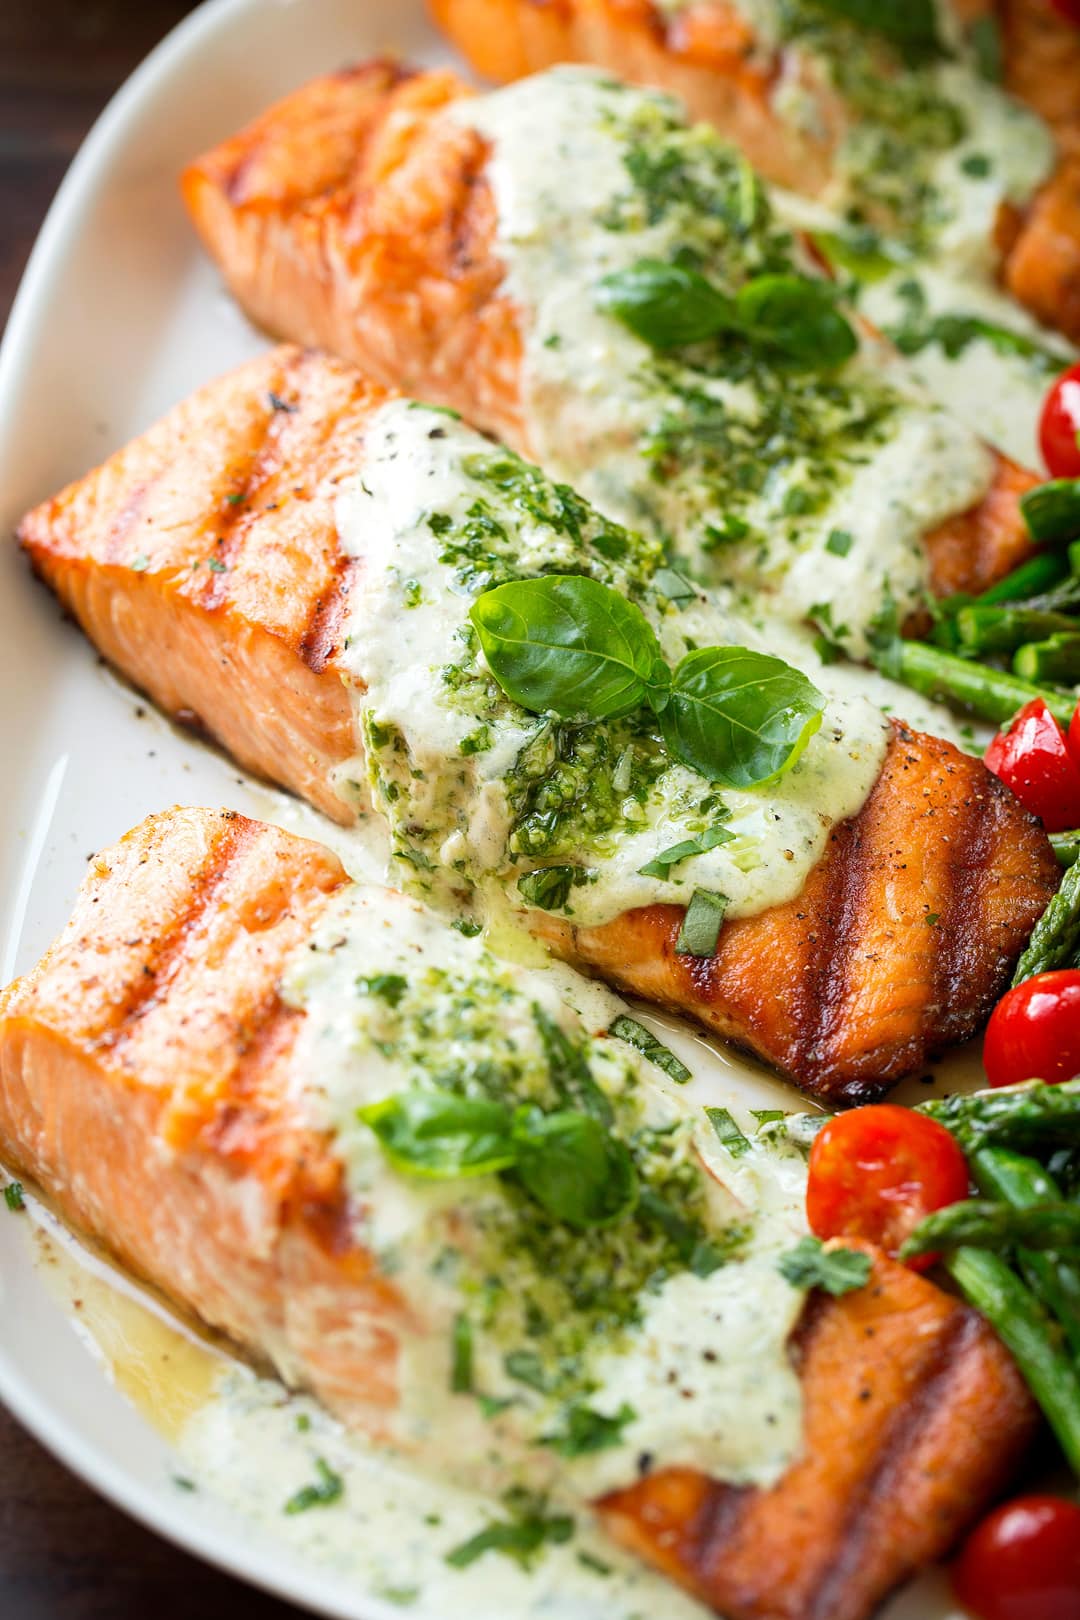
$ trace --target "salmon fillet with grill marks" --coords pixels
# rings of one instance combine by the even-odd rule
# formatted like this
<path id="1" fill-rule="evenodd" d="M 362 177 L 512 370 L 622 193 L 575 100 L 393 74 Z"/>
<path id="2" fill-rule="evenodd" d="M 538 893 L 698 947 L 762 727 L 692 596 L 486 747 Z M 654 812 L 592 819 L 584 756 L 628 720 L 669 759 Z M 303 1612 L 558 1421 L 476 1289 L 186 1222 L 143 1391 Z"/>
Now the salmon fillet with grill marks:
<path id="1" fill-rule="evenodd" d="M 397 1356 L 408 1318 L 403 1298 L 356 1239 L 344 1170 L 331 1137 L 311 1131 L 299 1114 L 291 1062 L 305 1014 L 283 1004 L 277 989 L 285 961 L 309 935 L 346 877 L 336 859 L 318 846 L 227 812 L 177 809 L 150 819 L 93 863 L 68 927 L 36 968 L 0 995 L 0 1154 L 10 1170 L 38 1182 L 67 1221 L 105 1244 L 125 1265 L 297 1386 L 310 1389 L 345 1421 L 379 1439 L 398 1398 Z M 732 1488 L 692 1471 L 664 1469 L 595 1505 L 612 1533 L 733 1620 L 864 1620 L 893 1585 L 940 1554 L 1005 1483 L 1034 1427 L 1034 1408 L 1010 1358 L 982 1318 L 926 1281 L 877 1254 L 869 1286 L 838 1300 L 812 1296 L 792 1343 L 804 1397 L 805 1452 L 771 1489 Z"/>
<path id="2" fill-rule="evenodd" d="M 502 84 L 566 61 L 593 64 L 629 80 L 666 89 L 684 101 L 695 118 L 711 123 L 740 147 L 763 177 L 796 192 L 817 197 L 832 178 L 836 151 L 852 119 L 839 94 L 814 85 L 815 118 L 797 127 L 776 115 L 770 98 L 786 71 L 783 53 L 763 49 L 750 22 L 729 0 L 701 0 L 668 16 L 650 0 L 429 0 L 434 18 L 480 74 Z M 1053 11 L 1051 0 L 1001 0 L 1007 84 L 1047 120 L 1057 139 L 1063 161 L 1025 211 L 1004 204 L 995 237 L 1001 279 L 1010 292 L 1040 320 L 1080 343 L 1080 93 L 1078 32 Z M 996 9 L 985 0 L 968 0 L 954 7 L 966 21 Z"/>
<path id="3" fill-rule="evenodd" d="M 341 479 L 362 469 L 365 421 L 387 395 L 350 368 L 319 355 L 283 347 L 208 386 L 96 471 L 26 516 L 18 532 L 33 565 L 103 654 L 170 714 L 198 722 L 248 768 L 299 793 L 342 823 L 355 814 L 332 787 L 331 772 L 355 755 L 357 743 L 341 657 L 345 605 L 364 558 L 347 558 L 339 547 L 333 505 Z M 538 910 L 527 917 L 567 957 L 652 1000 L 679 1010 L 755 1053 L 816 1096 L 842 1103 L 870 1099 L 945 1047 L 977 1032 L 1060 876 L 1044 832 L 982 764 L 949 744 L 896 726 L 881 775 L 860 815 L 835 827 L 827 851 L 796 900 L 724 926 L 715 958 L 698 961 L 675 953 L 683 908 L 654 904 L 599 927 L 573 930 Z"/>
<path id="4" fill-rule="evenodd" d="M 182 191 L 195 223 L 238 300 L 254 320 L 278 336 L 321 347 L 359 365 L 374 379 L 428 402 L 445 404 L 532 459 L 522 382 L 523 316 L 504 288 L 505 268 L 497 253 L 495 204 L 485 175 L 488 147 L 475 131 L 439 120 L 440 111 L 471 91 L 450 72 L 409 73 L 394 64 L 375 62 L 315 81 L 276 105 L 247 128 L 190 166 L 183 178 Z M 1018 499 L 1038 479 L 999 454 L 995 481 L 981 504 L 926 535 L 931 588 L 939 595 L 958 590 L 977 593 L 1016 566 L 1031 550 Z M 541 28 L 560 15 L 560 2 L 534 13 Z"/>

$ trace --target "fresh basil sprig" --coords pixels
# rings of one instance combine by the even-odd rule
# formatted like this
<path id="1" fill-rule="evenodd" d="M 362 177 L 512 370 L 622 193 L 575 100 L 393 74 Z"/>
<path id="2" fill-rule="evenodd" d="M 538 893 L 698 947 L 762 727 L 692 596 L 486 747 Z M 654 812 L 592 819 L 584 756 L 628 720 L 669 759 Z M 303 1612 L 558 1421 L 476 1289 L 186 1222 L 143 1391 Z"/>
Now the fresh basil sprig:
<path id="1" fill-rule="evenodd" d="M 667 666 L 657 637 L 642 612 L 611 588 L 583 576 L 549 576 L 500 585 L 477 598 L 469 612 L 489 668 L 502 690 L 523 708 L 568 719 L 603 720 L 647 706 L 657 715 L 666 746 L 673 757 L 711 781 L 747 788 L 774 779 L 794 764 L 821 723 L 825 698 L 803 674 L 774 656 L 736 647 L 701 648 L 685 656 L 673 671 Z"/>
<path id="2" fill-rule="evenodd" d="M 359 1118 L 372 1129 L 388 1159 L 399 1172 L 441 1181 L 512 1170 L 526 1191 L 556 1220 L 581 1229 L 608 1225 L 631 1212 L 638 1199 L 636 1168 L 626 1146 L 592 1114 L 569 1109 L 548 1113 L 527 1105 L 512 1109 L 496 1101 L 466 1098 L 432 1087 L 399 1093 L 359 1110 Z"/>
<path id="3" fill-rule="evenodd" d="M 689 266 L 646 259 L 602 279 L 596 291 L 597 301 L 652 347 L 666 349 L 704 341 L 729 332 L 772 350 L 796 366 L 828 370 L 848 360 L 859 344 L 852 326 L 836 307 L 836 289 L 824 279 L 793 274 L 764 274 L 751 279 L 731 298 Z"/>

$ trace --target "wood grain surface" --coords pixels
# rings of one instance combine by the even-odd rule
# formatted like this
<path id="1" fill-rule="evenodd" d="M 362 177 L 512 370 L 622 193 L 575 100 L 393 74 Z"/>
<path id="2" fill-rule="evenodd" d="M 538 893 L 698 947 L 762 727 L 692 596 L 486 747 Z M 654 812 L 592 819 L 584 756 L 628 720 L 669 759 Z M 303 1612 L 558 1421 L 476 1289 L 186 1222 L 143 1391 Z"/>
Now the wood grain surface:
<path id="1" fill-rule="evenodd" d="M 56 1463 L 0 1408 L 0 1620 L 199 1620 L 288 1620 L 301 1612 L 249 1589 L 188 1557 L 118 1513 Z M 149 49 L 192 7 L 183 0 L 0 0 L 0 328 L 5 322 L 24 265 L 46 209 L 82 137 L 111 94 Z"/>

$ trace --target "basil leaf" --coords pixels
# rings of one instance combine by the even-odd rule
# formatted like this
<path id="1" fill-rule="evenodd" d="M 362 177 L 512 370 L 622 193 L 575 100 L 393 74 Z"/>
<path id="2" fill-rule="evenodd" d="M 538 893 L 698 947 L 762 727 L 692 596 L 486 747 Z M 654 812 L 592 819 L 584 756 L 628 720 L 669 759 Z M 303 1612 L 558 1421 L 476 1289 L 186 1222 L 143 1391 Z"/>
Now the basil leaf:
<path id="1" fill-rule="evenodd" d="M 820 9 L 886 39 L 897 46 L 909 57 L 941 55 L 943 49 L 939 35 L 934 0 L 815 0 Z"/>
<path id="2" fill-rule="evenodd" d="M 671 867 L 693 856 L 704 853 L 731 841 L 736 836 L 725 826 L 716 826 L 697 836 L 683 841 L 660 852 L 648 863 L 638 870 L 639 875 L 667 878 Z"/>
<path id="3" fill-rule="evenodd" d="M 651 1062 L 664 1071 L 679 1084 L 684 1084 L 692 1078 L 691 1070 L 646 1028 L 635 1020 L 624 1015 L 614 1021 L 610 1033 L 633 1047 Z"/>
<path id="4" fill-rule="evenodd" d="M 568 1111 L 545 1115 L 525 1107 L 514 1118 L 518 1176 L 528 1191 L 556 1221 L 579 1228 L 605 1226 L 625 1216 L 635 1205 L 638 1193 L 636 1169 L 626 1147 L 592 1115 Z"/>
<path id="5" fill-rule="evenodd" d="M 596 303 L 618 317 L 634 334 L 655 348 L 670 348 L 706 340 L 723 330 L 738 325 L 733 301 L 713 286 L 700 272 L 682 265 L 644 259 L 625 270 L 608 275 L 597 285 Z"/>
<path id="6" fill-rule="evenodd" d="M 505 584 L 481 594 L 469 611 L 491 673 L 504 692 L 515 702 L 534 712 L 553 712 L 564 718 L 586 716 L 596 720 L 624 715 L 642 704 L 649 686 L 664 668 L 658 639 L 639 608 L 616 591 L 585 576 L 550 576 Z"/>
<path id="7" fill-rule="evenodd" d="M 699 889 L 693 894 L 675 945 L 676 954 L 710 958 L 715 954 L 719 934 L 729 902 L 727 896 L 717 892 Z"/>
<path id="8" fill-rule="evenodd" d="M 661 729 L 670 752 L 686 765 L 712 780 L 734 787 L 752 787 L 775 778 L 793 766 L 820 725 L 825 699 L 805 676 L 778 658 L 738 647 L 699 649 L 683 658 L 674 673 L 669 699 L 660 716 Z"/>
<path id="9" fill-rule="evenodd" d="M 755 277 L 740 289 L 735 303 L 741 329 L 756 341 L 778 349 L 788 360 L 817 369 L 832 369 L 854 355 L 859 345 L 854 329 L 836 307 L 836 291 L 827 280 L 796 275 L 772 274 Z"/>
<path id="10" fill-rule="evenodd" d="M 720 1142 L 734 1158 L 740 1157 L 750 1150 L 751 1144 L 734 1120 L 729 1111 L 722 1107 L 706 1107 L 705 1112 Z"/>
<path id="11" fill-rule="evenodd" d="M 510 1377 L 541 1393 L 547 1393 L 549 1388 L 548 1380 L 540 1357 L 535 1351 L 519 1349 L 507 1353 L 503 1359 L 504 1368 Z"/>
<path id="12" fill-rule="evenodd" d="M 513 1115 L 502 1104 L 482 1099 L 469 1099 L 435 1088 L 400 1093 L 358 1110 L 358 1117 L 372 1129 L 389 1161 L 401 1172 L 438 1179 L 491 1174 L 514 1164 L 518 1153 L 512 1138 Z"/>
<path id="13" fill-rule="evenodd" d="M 820 1240 L 808 1235 L 778 1260 L 778 1271 L 794 1288 L 819 1288 L 836 1297 L 865 1286 L 873 1269 L 870 1257 L 860 1251 L 841 1248 L 826 1251 Z"/>
<path id="14" fill-rule="evenodd" d="M 609 1416 L 588 1407 L 574 1404 L 566 1410 L 564 1431 L 542 1435 L 540 1443 L 564 1457 L 573 1458 L 594 1453 L 621 1444 L 623 1428 L 638 1417 L 636 1411 L 624 1402 L 615 1415 Z"/>
<path id="15" fill-rule="evenodd" d="M 525 1514 L 512 1521 L 496 1521 L 445 1554 L 445 1563 L 456 1569 L 467 1568 L 487 1552 L 492 1551 L 511 1557 L 524 1568 L 529 1568 L 536 1553 L 546 1544 L 562 1544 L 573 1538 L 574 1520 L 566 1515 L 550 1515 L 537 1511 Z"/>
<path id="16" fill-rule="evenodd" d="M 408 989 L 408 981 L 404 976 L 394 973 L 382 973 L 368 976 L 362 976 L 357 979 L 357 988 L 369 995 L 385 1000 L 392 1008 L 396 1008 Z"/>
<path id="17" fill-rule="evenodd" d="M 571 865 L 556 865 L 535 870 L 524 875 L 517 882 L 518 892 L 527 904 L 539 909 L 551 911 L 564 907 L 581 869 Z"/>
<path id="18" fill-rule="evenodd" d="M 1038 543 L 1063 542 L 1080 536 L 1080 479 L 1061 478 L 1049 481 L 1027 491 L 1020 499 L 1019 505 L 1031 537 Z"/>

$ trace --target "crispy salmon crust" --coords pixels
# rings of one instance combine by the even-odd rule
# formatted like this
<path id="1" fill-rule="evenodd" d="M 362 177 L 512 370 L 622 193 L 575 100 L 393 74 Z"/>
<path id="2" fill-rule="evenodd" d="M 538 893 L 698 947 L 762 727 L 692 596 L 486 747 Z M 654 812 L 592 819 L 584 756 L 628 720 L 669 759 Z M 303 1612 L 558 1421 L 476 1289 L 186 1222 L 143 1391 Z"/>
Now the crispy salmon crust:
<path id="1" fill-rule="evenodd" d="M 125 1265 L 299 1387 L 310 1388 L 347 1422 L 379 1437 L 397 1398 L 396 1359 L 407 1307 L 352 1235 L 347 1188 L 331 1141 L 309 1130 L 296 1112 L 289 1064 L 303 1014 L 282 1004 L 277 987 L 286 958 L 302 943 L 345 878 L 337 859 L 317 845 L 225 811 L 175 810 L 153 817 L 93 862 L 69 925 L 38 966 L 0 995 L 0 1151 L 8 1168 L 39 1183 L 67 1221 L 106 1245 Z M 690 1471 L 662 1468 L 597 1505 L 615 1535 L 734 1620 L 863 1620 L 896 1582 L 938 1555 L 1003 1485 L 1034 1428 L 1035 1411 L 1012 1361 L 982 1318 L 926 1281 L 877 1254 L 871 1284 L 839 1300 L 813 1297 L 792 1342 L 804 1394 L 805 1453 L 772 1490 L 734 1489 Z"/>
<path id="2" fill-rule="evenodd" d="M 532 457 L 523 399 L 521 312 L 503 289 L 504 267 L 497 254 L 495 205 L 485 177 L 487 145 L 475 132 L 437 118 L 447 104 L 473 93 L 450 72 L 409 73 L 392 63 L 375 62 L 311 82 L 186 169 L 181 188 L 193 219 L 235 296 L 257 322 L 276 335 L 323 348 L 357 364 L 383 385 L 459 410 L 466 419 Z M 1016 566 L 1031 550 L 1018 502 L 1037 476 L 998 454 L 996 480 L 981 504 L 927 535 L 931 587 L 939 596 L 957 590 L 977 593 Z M 562 0 L 549 7 L 525 7 L 542 28 L 559 16 Z"/>
<path id="3" fill-rule="evenodd" d="M 247 767 L 307 798 L 342 823 L 356 813 L 334 790 L 332 776 L 356 754 L 357 742 L 340 656 L 346 595 L 364 560 L 340 552 L 333 505 L 340 480 L 362 467 L 365 421 L 387 395 L 350 368 L 317 354 L 282 347 L 209 385 L 110 461 L 25 517 L 18 535 L 34 566 L 104 655 L 171 715 L 196 721 Z M 629 912 L 603 927 L 573 930 L 540 911 L 529 919 L 570 960 L 691 1017 L 755 1053 L 815 1095 L 837 1102 L 865 1101 L 980 1027 L 1061 874 L 1043 831 L 982 764 L 947 743 L 896 726 L 881 777 L 859 816 L 835 828 L 827 852 L 796 901 L 725 926 L 715 958 L 701 961 L 675 952 L 683 908 L 656 905 Z"/>
<path id="4" fill-rule="evenodd" d="M 428 0 L 433 17 L 476 71 L 501 84 L 564 62 L 593 63 L 631 81 L 662 87 L 684 100 L 694 117 L 711 123 L 741 148 L 765 178 L 802 194 L 819 195 L 831 179 L 835 151 L 849 122 L 842 99 L 815 91 L 821 117 L 797 130 L 773 114 L 770 97 L 784 70 L 782 56 L 764 53 L 750 23 L 728 0 L 701 0 L 668 16 L 653 0 Z M 1040 320 L 1080 342 L 1080 184 L 1073 165 L 1066 160 L 1023 215 L 1007 210 L 997 240 L 1003 284 Z M 1009 86 L 1047 119 L 1065 158 L 1080 157 L 1080 53 L 1076 31 L 1054 13 L 1049 0 L 1000 0 Z M 983 0 L 967 0 L 955 9 L 972 16 L 995 9 Z M 1061 224 L 1071 232 L 1073 253 L 1065 253 Z"/>

